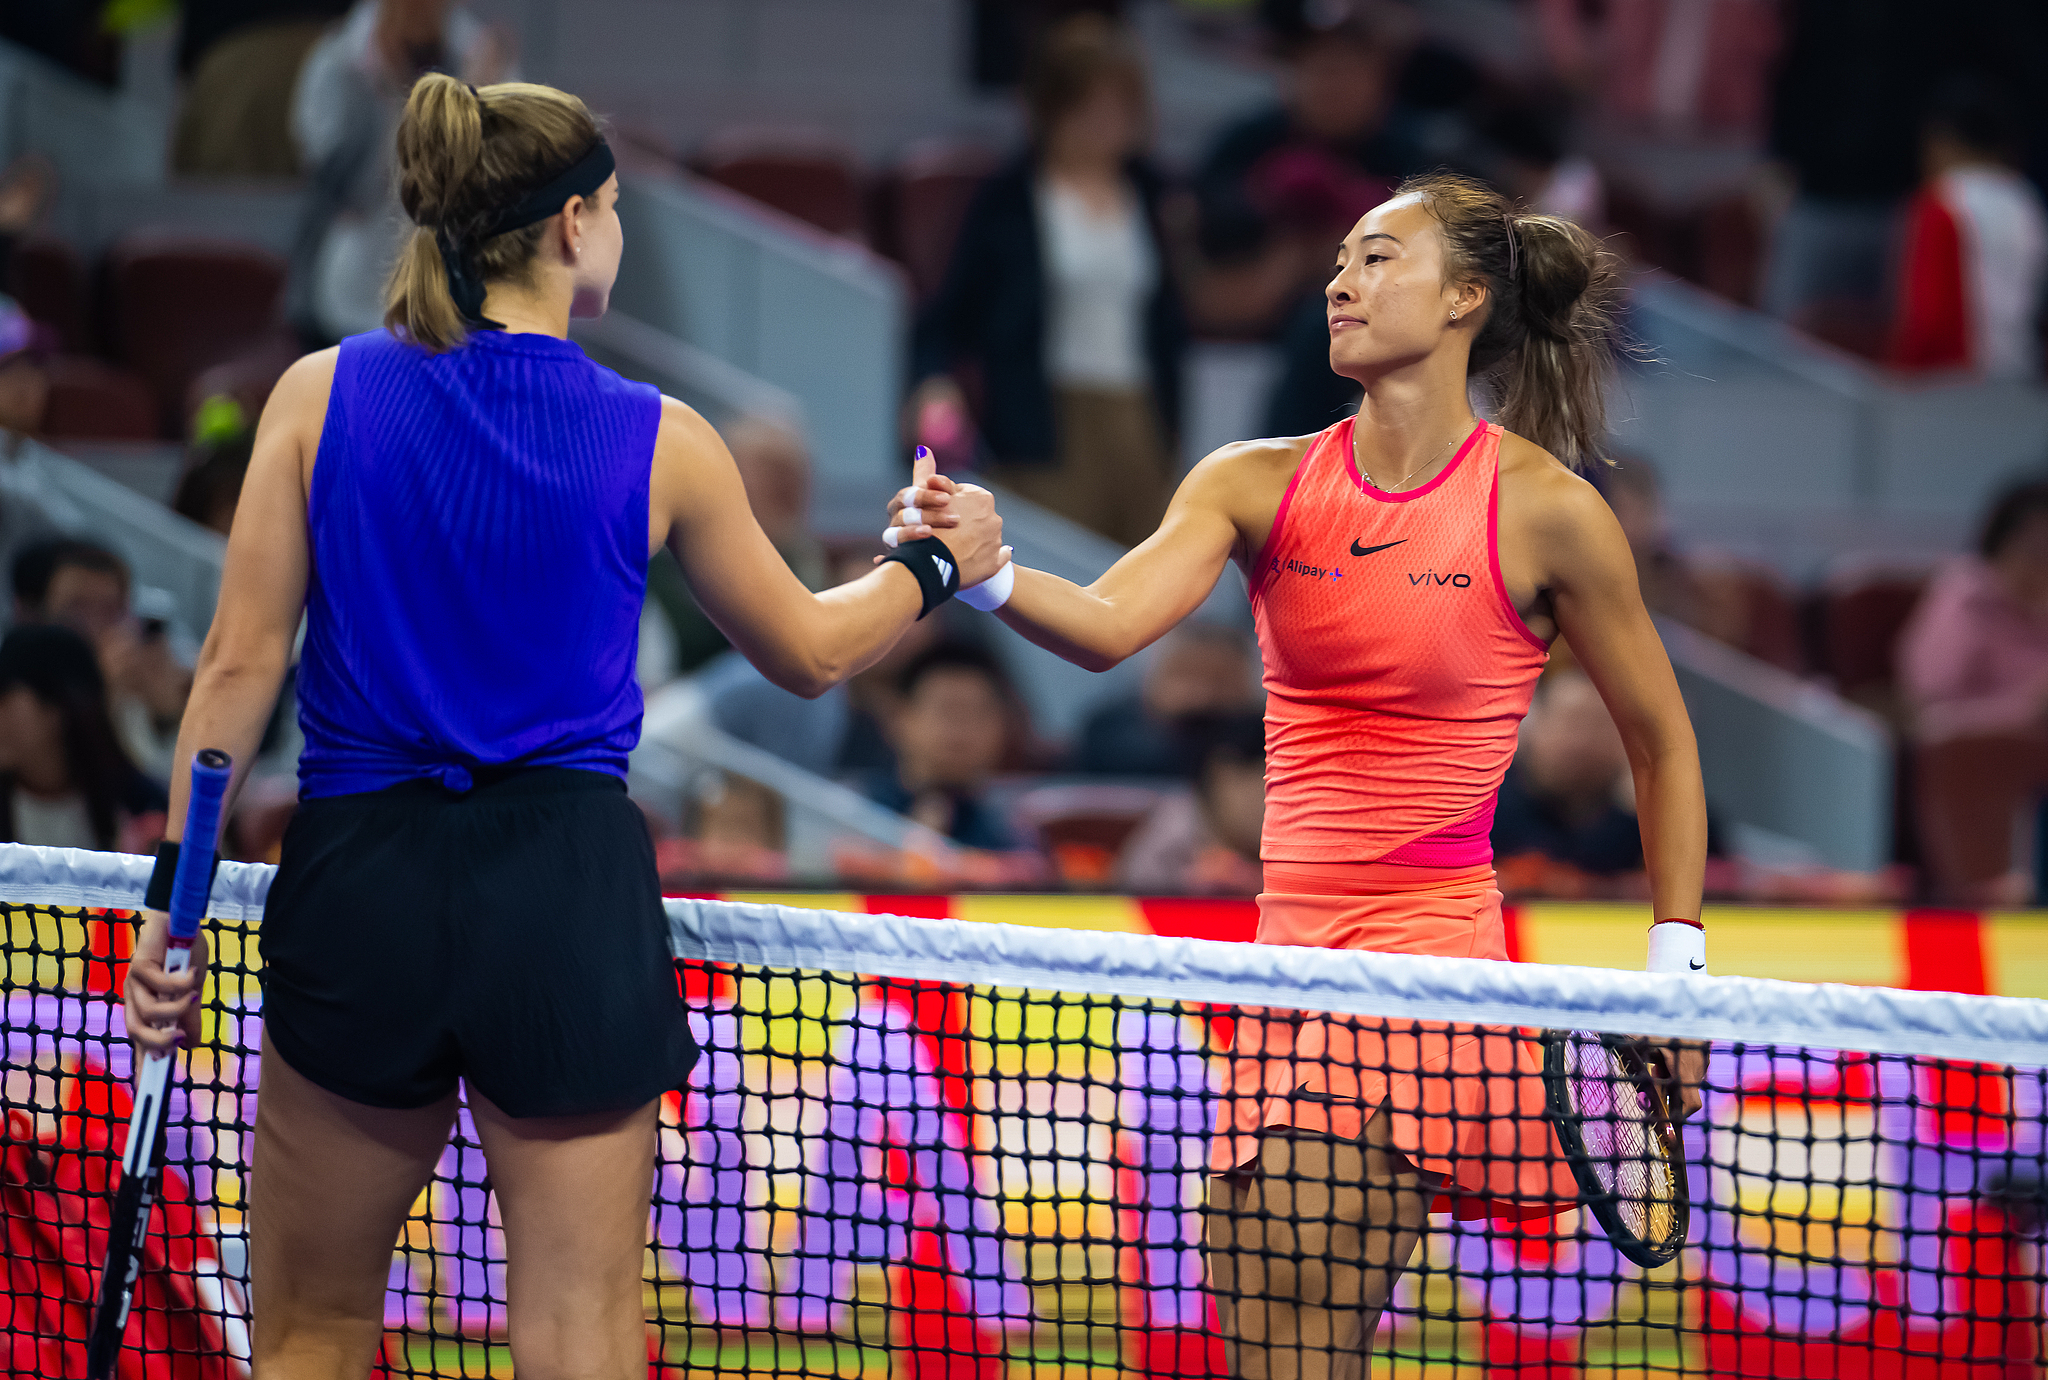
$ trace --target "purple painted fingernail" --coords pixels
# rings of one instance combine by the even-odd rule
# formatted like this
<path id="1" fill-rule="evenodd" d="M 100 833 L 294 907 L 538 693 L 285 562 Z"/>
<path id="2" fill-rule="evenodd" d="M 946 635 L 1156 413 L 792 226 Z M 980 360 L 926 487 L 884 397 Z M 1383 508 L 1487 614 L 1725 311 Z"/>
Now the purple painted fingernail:
<path id="1" fill-rule="evenodd" d="M 921 444 L 916 447 L 915 456 L 919 459 L 926 459 L 930 458 L 931 453 L 926 446 Z"/>

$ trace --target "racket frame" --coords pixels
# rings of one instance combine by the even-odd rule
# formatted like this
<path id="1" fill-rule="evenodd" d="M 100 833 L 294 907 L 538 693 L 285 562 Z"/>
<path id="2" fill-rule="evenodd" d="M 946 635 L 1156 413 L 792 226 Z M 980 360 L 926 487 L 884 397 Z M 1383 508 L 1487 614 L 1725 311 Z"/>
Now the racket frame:
<path id="1" fill-rule="evenodd" d="M 1681 1129 L 1670 1114 L 1672 1070 L 1660 1076 L 1653 1065 L 1667 1063 L 1662 1051 L 1641 1038 L 1609 1033 L 1550 1029 L 1539 1033 L 1544 1052 L 1545 1109 L 1581 1191 L 1581 1202 L 1591 1211 L 1616 1250 L 1644 1269 L 1661 1268 L 1676 1259 L 1686 1243 L 1690 1228 L 1690 1188 Z M 1615 1053 L 1638 1091 L 1647 1091 L 1652 1100 L 1650 1125 L 1672 1177 L 1674 1232 L 1665 1244 L 1646 1242 L 1625 1224 L 1616 1206 L 1622 1198 L 1602 1184 L 1594 1170 L 1594 1156 L 1587 1150 L 1581 1128 L 1585 1118 L 1573 1108 L 1569 1085 L 1573 1075 L 1564 1067 L 1565 1045 L 1593 1036 Z"/>
<path id="2" fill-rule="evenodd" d="M 99 1295 L 87 1349 L 87 1380 L 106 1380 L 113 1374 L 141 1271 L 166 1142 L 164 1113 L 177 1053 L 173 1050 L 145 1055 L 138 1071 L 121 1172 L 110 1215 L 107 1253 L 101 1269 Z M 175 872 L 169 911 L 169 936 L 163 967 L 172 976 L 190 969 L 192 945 L 207 909 L 222 808 L 232 771 L 230 755 L 210 748 L 195 754 L 186 829 Z"/>

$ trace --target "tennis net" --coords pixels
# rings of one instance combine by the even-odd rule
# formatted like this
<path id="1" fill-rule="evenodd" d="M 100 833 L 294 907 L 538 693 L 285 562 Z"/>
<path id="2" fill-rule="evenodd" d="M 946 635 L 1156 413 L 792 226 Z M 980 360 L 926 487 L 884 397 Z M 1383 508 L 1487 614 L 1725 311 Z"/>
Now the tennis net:
<path id="1" fill-rule="evenodd" d="M 687 1087 L 665 1098 L 646 1273 L 650 1379 L 717 1374 L 956 1376 L 1328 1374 L 1386 1257 L 1390 1198 L 1354 1191 L 1366 1176 L 1355 1107 L 1383 1102 L 1418 1114 L 1395 1139 L 1449 1135 L 1462 1150 L 1378 1323 L 1375 1370 L 1401 1376 L 1711 1375 L 2017 1380 L 2042 1374 L 2048 1004 L 2020 999 L 1314 950 L 697 900 L 670 901 L 672 940 L 703 1052 Z M 147 859 L 0 845 L 0 908 L 5 914 L 4 1330 L 0 1351 L 13 1375 L 79 1375 L 127 1112 L 130 1062 L 116 999 Z M 166 1169 L 121 1374 L 209 1379 L 247 1374 L 250 1317 L 243 1218 L 260 1049 L 259 925 L 269 868 L 223 864 L 211 907 L 213 962 L 202 1033 L 168 1110 Z M 394 1250 L 378 1376 L 509 1374 L 502 1235 L 475 1130 L 466 1114 Z M 1679 1130 L 1675 1170 L 1659 1171 L 1648 1082 L 1614 1073 L 1602 1052 L 1658 1049 L 1601 1034 L 1707 1043 L 1704 1110 Z M 1528 1089 L 1565 1090 L 1582 1164 L 1606 1169 L 1607 1205 L 1589 1194 Z M 1618 1246 L 1614 1224 L 1685 1240 L 1668 1264 L 1638 1264 Z M 1257 1135 L 1284 1054 L 1295 1133 Z M 1244 1144 L 1253 1169 L 1215 1181 Z M 1549 1058 L 1578 1081 L 1529 1074 Z"/>

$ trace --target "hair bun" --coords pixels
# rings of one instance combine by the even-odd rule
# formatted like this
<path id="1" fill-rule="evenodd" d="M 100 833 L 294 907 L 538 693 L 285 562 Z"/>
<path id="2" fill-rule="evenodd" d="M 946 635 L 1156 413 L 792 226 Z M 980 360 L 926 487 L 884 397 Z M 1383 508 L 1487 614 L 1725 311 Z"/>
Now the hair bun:
<path id="1" fill-rule="evenodd" d="M 1510 234 L 1519 244 L 1519 269 L 1517 277 L 1524 320 L 1530 331 L 1561 342 L 1573 339 L 1576 312 L 1592 283 L 1597 249 L 1590 235 L 1572 222 L 1544 215 L 1521 215 L 1512 220 Z"/>

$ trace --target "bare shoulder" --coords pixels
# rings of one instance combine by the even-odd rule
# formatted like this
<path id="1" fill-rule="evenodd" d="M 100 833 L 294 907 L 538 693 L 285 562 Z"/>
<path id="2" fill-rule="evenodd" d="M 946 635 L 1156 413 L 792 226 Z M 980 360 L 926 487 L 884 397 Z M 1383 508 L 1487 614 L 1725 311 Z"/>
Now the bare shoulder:
<path id="1" fill-rule="evenodd" d="M 1230 443 L 1211 452 L 1191 470 L 1181 491 L 1237 515 L 1248 506 L 1254 511 L 1263 505 L 1270 510 L 1295 474 L 1315 437 L 1307 436 L 1256 439 Z"/>
<path id="2" fill-rule="evenodd" d="M 661 401 L 658 444 L 699 444 L 717 437 L 716 431 L 705 417 L 695 409 L 675 398 L 663 394 Z"/>
<path id="3" fill-rule="evenodd" d="M 1499 461 L 1501 521 L 1535 535 L 1565 538 L 1581 536 L 1591 529 L 1614 523 L 1606 502 L 1590 482 L 1540 446 L 1512 433 L 1503 433 Z"/>
<path id="4" fill-rule="evenodd" d="M 301 357 L 292 363 L 278 380 L 265 407 L 263 417 L 287 424 L 310 420 L 317 422 L 324 418 L 326 404 L 332 388 L 339 357 L 339 346 L 333 346 Z"/>
<path id="5" fill-rule="evenodd" d="M 703 466 L 725 460 L 729 466 L 729 455 L 723 439 L 713 425 L 697 410 L 674 398 L 664 395 L 661 399 L 661 411 L 656 439 L 654 459 L 657 483 L 664 472 L 701 474 Z"/>

